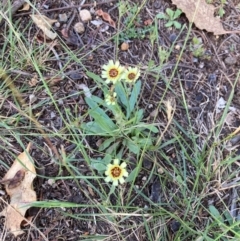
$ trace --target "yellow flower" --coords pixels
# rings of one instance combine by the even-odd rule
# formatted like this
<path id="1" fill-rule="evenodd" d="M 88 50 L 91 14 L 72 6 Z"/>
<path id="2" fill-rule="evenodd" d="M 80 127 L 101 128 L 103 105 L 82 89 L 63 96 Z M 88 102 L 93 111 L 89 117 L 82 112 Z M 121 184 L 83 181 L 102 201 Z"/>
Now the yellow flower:
<path id="1" fill-rule="evenodd" d="M 119 61 L 116 61 L 114 64 L 113 60 L 110 60 L 108 64 L 102 66 L 103 69 L 101 77 L 106 79 L 106 83 L 108 83 L 112 82 L 114 84 L 119 80 L 120 80 L 122 73 L 124 69 L 120 64 Z"/>
<path id="2" fill-rule="evenodd" d="M 116 103 L 116 97 L 117 95 L 115 91 L 112 95 L 108 94 L 106 95 L 105 100 L 107 105 L 115 105 Z"/>
<path id="3" fill-rule="evenodd" d="M 123 177 L 127 177 L 128 176 L 128 172 L 126 170 L 126 163 L 124 162 L 119 165 L 119 159 L 114 159 L 113 162 L 113 164 L 108 164 L 107 167 L 107 171 L 106 169 L 105 174 L 107 177 L 105 179 L 106 182 L 113 182 L 113 185 L 116 186 L 118 185 L 118 181 L 121 183 L 119 184 L 123 184 L 125 181 Z"/>
<path id="4" fill-rule="evenodd" d="M 126 82 L 131 83 L 137 82 L 136 81 L 139 77 L 140 76 L 140 72 L 138 68 L 137 67 L 131 68 L 133 67 L 128 67 L 127 71 L 126 69 L 123 77 L 124 78 Z"/>

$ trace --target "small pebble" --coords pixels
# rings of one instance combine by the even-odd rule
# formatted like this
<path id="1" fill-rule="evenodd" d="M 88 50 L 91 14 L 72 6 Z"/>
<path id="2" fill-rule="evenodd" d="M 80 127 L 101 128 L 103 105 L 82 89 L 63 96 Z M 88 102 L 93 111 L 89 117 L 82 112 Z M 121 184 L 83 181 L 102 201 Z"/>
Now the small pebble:
<path id="1" fill-rule="evenodd" d="M 121 50 L 125 51 L 129 49 L 129 44 L 125 42 L 124 41 L 121 45 Z"/>
<path id="2" fill-rule="evenodd" d="M 203 100 L 203 94 L 200 92 L 196 94 L 196 101 L 198 102 L 202 102 Z"/>
<path id="3" fill-rule="evenodd" d="M 147 177 L 145 175 L 143 178 L 142 176 L 142 181 L 146 181 L 147 179 Z"/>
<path id="4" fill-rule="evenodd" d="M 198 58 L 195 58 L 194 56 L 193 61 L 195 63 L 199 62 L 198 61 Z"/>
<path id="5" fill-rule="evenodd" d="M 176 50 L 180 50 L 181 46 L 177 44 L 175 47 Z"/>
<path id="6" fill-rule="evenodd" d="M 77 22 L 74 26 L 74 30 L 78 33 L 83 33 L 85 30 L 84 24 L 81 22 Z"/>
<path id="7" fill-rule="evenodd" d="M 173 232 L 177 232 L 181 226 L 181 224 L 177 221 L 175 220 L 174 219 L 170 225 L 171 229 Z"/>
<path id="8" fill-rule="evenodd" d="M 199 65 L 199 68 L 203 69 L 202 68 L 204 67 L 204 63 L 202 61 Z"/>
<path id="9" fill-rule="evenodd" d="M 50 114 L 50 119 L 52 119 L 56 117 L 56 115 L 52 110 Z"/>
<path id="10" fill-rule="evenodd" d="M 29 100 L 31 104 L 37 100 L 37 98 L 34 94 L 30 94 L 29 96 Z"/>
<path id="11" fill-rule="evenodd" d="M 53 179 L 48 179 L 47 182 L 50 186 L 53 186 L 55 184 L 55 180 Z"/>
<path id="12" fill-rule="evenodd" d="M 232 65 L 236 64 L 237 60 L 236 57 L 228 56 L 230 57 L 228 57 L 223 61 L 228 65 Z"/>
<path id="13" fill-rule="evenodd" d="M 0 195 L 5 195 L 6 194 L 5 191 L 1 190 L 0 191 Z"/>
<path id="14" fill-rule="evenodd" d="M 59 21 L 62 22 L 67 22 L 68 18 L 67 14 L 65 13 L 61 14 L 59 14 Z"/>
<path id="15" fill-rule="evenodd" d="M 172 42 L 172 43 L 176 40 L 177 36 L 175 33 L 172 33 L 169 37 L 170 42 Z"/>
<path id="16" fill-rule="evenodd" d="M 82 10 L 81 10 L 79 14 L 81 19 L 83 22 L 87 22 L 92 20 L 92 17 L 90 11 L 89 11 L 85 9 L 84 9 Z"/>
<path id="17" fill-rule="evenodd" d="M 55 25 L 55 27 L 59 28 L 61 24 L 59 23 L 61 22 L 56 22 Z"/>
<path id="18" fill-rule="evenodd" d="M 155 9 L 156 8 L 157 9 L 161 7 L 161 1 L 155 1 L 153 5 Z"/>
<path id="19" fill-rule="evenodd" d="M 72 72 L 74 73 L 70 73 L 69 76 L 72 80 L 78 80 L 82 78 L 84 76 L 79 72 Z"/>

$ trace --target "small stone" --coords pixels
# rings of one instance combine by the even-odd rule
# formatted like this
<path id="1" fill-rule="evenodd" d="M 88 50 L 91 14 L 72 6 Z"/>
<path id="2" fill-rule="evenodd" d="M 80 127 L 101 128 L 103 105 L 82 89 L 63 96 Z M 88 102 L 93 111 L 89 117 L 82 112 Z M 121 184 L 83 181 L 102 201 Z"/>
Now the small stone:
<path id="1" fill-rule="evenodd" d="M 125 42 L 124 41 L 121 45 L 121 50 L 125 51 L 129 49 L 129 44 Z"/>
<path id="2" fill-rule="evenodd" d="M 199 67 L 201 70 L 204 66 L 204 63 L 202 61 L 199 65 Z"/>
<path id="3" fill-rule="evenodd" d="M 53 186 L 55 184 L 55 180 L 53 179 L 48 179 L 47 182 L 50 186 Z"/>
<path id="4" fill-rule="evenodd" d="M 170 42 L 172 43 L 176 40 L 177 36 L 175 33 L 172 33 L 169 37 Z"/>
<path id="5" fill-rule="evenodd" d="M 177 44 L 175 47 L 176 50 L 180 50 L 181 46 Z"/>
<path id="6" fill-rule="evenodd" d="M 230 57 L 228 57 L 223 61 L 228 65 L 232 65 L 236 64 L 237 60 L 236 57 L 228 56 Z"/>
<path id="7" fill-rule="evenodd" d="M 92 17 L 90 11 L 89 11 L 85 9 L 84 9 L 82 10 L 81 10 L 79 14 L 81 19 L 83 22 L 87 22 L 92 20 Z"/>
<path id="8" fill-rule="evenodd" d="M 30 94 L 29 96 L 29 100 L 31 104 L 37 100 L 37 98 L 34 94 Z"/>
<path id="9" fill-rule="evenodd" d="M 60 22 L 56 22 L 55 25 L 55 27 L 59 28 L 60 26 Z"/>
<path id="10" fill-rule="evenodd" d="M 74 26 L 74 30 L 78 33 L 83 33 L 85 30 L 84 24 L 81 22 L 77 22 Z"/>
<path id="11" fill-rule="evenodd" d="M 180 229 L 181 225 L 178 221 L 174 220 L 173 220 L 170 225 L 171 229 L 174 233 L 178 231 Z"/>
<path id="12" fill-rule="evenodd" d="M 142 176 L 142 181 L 146 181 L 147 179 L 147 177 L 145 175 L 143 178 Z"/>
<path id="13" fill-rule="evenodd" d="M 195 63 L 199 62 L 198 61 L 198 58 L 195 58 L 194 56 L 193 61 Z"/>
<path id="14" fill-rule="evenodd" d="M 67 14 L 65 13 L 61 14 L 59 14 L 59 21 L 62 22 L 67 22 L 68 18 Z"/>

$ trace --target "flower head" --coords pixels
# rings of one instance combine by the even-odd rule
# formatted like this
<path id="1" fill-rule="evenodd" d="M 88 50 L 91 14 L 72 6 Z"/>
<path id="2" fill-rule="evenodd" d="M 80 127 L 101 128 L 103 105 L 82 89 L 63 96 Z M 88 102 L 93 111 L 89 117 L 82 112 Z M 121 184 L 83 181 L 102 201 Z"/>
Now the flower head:
<path id="1" fill-rule="evenodd" d="M 105 100 L 107 105 L 115 105 L 116 103 L 116 97 L 117 95 L 115 91 L 112 95 L 108 94 L 106 95 Z"/>
<path id="2" fill-rule="evenodd" d="M 106 79 L 106 83 L 108 83 L 112 82 L 114 84 L 119 80 L 120 80 L 122 73 L 124 69 L 120 64 L 119 61 L 116 61 L 114 64 L 113 60 L 110 60 L 108 64 L 102 66 L 103 70 L 102 69 L 102 74 L 101 76 Z"/>
<path id="3" fill-rule="evenodd" d="M 107 177 L 105 179 L 106 182 L 113 182 L 113 185 L 116 186 L 118 185 L 118 181 L 121 183 L 119 184 L 123 184 L 125 181 L 123 177 L 127 177 L 128 176 L 128 172 L 126 170 L 126 163 L 124 162 L 119 165 L 119 159 L 114 159 L 113 162 L 113 164 L 108 164 L 107 167 L 107 171 L 106 169 L 105 174 Z"/>
<path id="4" fill-rule="evenodd" d="M 140 72 L 138 68 L 137 67 L 131 68 L 133 67 L 128 67 L 128 68 L 125 72 L 123 78 L 124 78 L 126 82 L 131 83 L 135 83 L 138 78 L 139 78 L 140 74 Z"/>

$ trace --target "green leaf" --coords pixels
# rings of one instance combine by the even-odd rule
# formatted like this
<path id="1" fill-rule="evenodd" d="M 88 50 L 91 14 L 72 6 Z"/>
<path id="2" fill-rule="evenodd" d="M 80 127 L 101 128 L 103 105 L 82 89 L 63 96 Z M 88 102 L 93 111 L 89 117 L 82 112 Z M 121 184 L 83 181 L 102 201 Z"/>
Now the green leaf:
<path id="1" fill-rule="evenodd" d="M 99 151 L 103 151 L 104 150 L 108 147 L 109 147 L 110 144 L 116 140 L 116 138 L 114 137 L 110 138 L 109 138 L 102 143 L 99 147 Z"/>
<path id="2" fill-rule="evenodd" d="M 147 129 L 154 133 L 159 133 L 159 131 L 157 127 L 155 126 L 153 125 L 155 124 L 151 124 L 139 123 L 141 129 L 142 128 Z"/>
<path id="3" fill-rule="evenodd" d="M 105 152 L 109 154 L 114 155 L 112 154 L 116 155 L 117 151 L 118 148 L 121 143 L 119 140 L 118 142 L 116 142 L 109 147 Z"/>
<path id="4" fill-rule="evenodd" d="M 109 164 L 112 160 L 112 156 L 110 154 L 106 154 L 104 158 L 103 157 L 102 161 L 105 165 Z"/>
<path id="5" fill-rule="evenodd" d="M 152 140 L 149 138 L 132 137 L 132 138 L 136 144 L 137 146 L 141 146 L 143 149 L 143 147 L 147 147 L 152 145 Z"/>
<path id="6" fill-rule="evenodd" d="M 91 159 L 91 167 L 97 170 L 99 171 L 97 172 L 102 172 L 106 170 L 106 166 L 104 162 L 97 160 Z"/>
<path id="7" fill-rule="evenodd" d="M 92 72 L 88 71 L 87 70 L 86 75 L 95 81 L 95 82 L 103 84 L 103 85 L 107 86 L 106 82 L 102 80 L 102 78 L 98 75 L 97 75 Z"/>
<path id="8" fill-rule="evenodd" d="M 156 15 L 156 18 L 161 19 L 168 19 L 168 18 L 164 13 L 160 13 Z"/>
<path id="9" fill-rule="evenodd" d="M 119 81 L 115 86 L 115 92 L 117 93 L 117 97 L 119 98 L 125 109 L 127 114 L 125 115 L 129 116 L 130 114 L 130 108 L 129 104 L 128 95 L 125 89 L 121 83 Z"/>
<path id="10" fill-rule="evenodd" d="M 140 95 L 141 86 L 141 82 L 140 80 L 136 82 L 133 87 L 130 98 L 129 103 L 130 101 L 130 114 L 134 109 L 135 105 L 138 99 L 139 93 Z M 129 118 L 129 116 L 126 117 Z"/>
<path id="11" fill-rule="evenodd" d="M 86 133 L 91 134 L 91 133 L 93 134 L 97 134 L 101 135 L 102 133 L 102 136 L 105 132 L 96 122 L 92 121 L 93 122 L 83 123 L 82 122 L 81 127 L 84 131 L 85 130 Z"/>
<path id="12" fill-rule="evenodd" d="M 95 120 L 102 129 L 109 132 L 114 130 L 117 128 L 116 126 L 110 118 L 105 112 L 104 110 L 100 108 L 96 102 L 91 98 L 86 97 L 85 100 L 88 105 L 91 109 L 90 111 L 89 109 L 89 115 L 95 119 Z"/>
<path id="13" fill-rule="evenodd" d="M 174 21 L 169 21 L 165 24 L 165 28 L 166 26 L 167 28 L 172 26 L 174 23 Z"/>
<path id="14" fill-rule="evenodd" d="M 169 8 L 168 9 L 167 7 L 166 12 L 172 21 L 174 15 L 174 11 Z"/>
<path id="15" fill-rule="evenodd" d="M 179 9 L 177 9 L 174 13 L 173 19 L 171 20 L 174 20 L 178 18 L 182 13 L 183 12 Z"/>
<path id="16" fill-rule="evenodd" d="M 126 179 L 126 182 L 132 182 L 138 174 L 139 168 L 137 167 L 135 168 L 134 168 Z"/>
<path id="17" fill-rule="evenodd" d="M 225 15 L 225 10 L 222 8 L 220 8 L 218 12 L 219 16 L 222 17 L 223 17 L 224 13 Z"/>
<path id="18" fill-rule="evenodd" d="M 116 129 L 116 127 L 109 117 L 106 118 L 97 112 L 92 110 L 88 113 L 94 118 L 95 121 L 101 128 L 102 129 L 107 132 L 110 133 L 114 130 Z"/>
<path id="19" fill-rule="evenodd" d="M 136 124 L 137 124 L 142 120 L 143 116 L 143 112 L 144 110 L 143 109 L 139 109 L 136 113 L 135 118 L 136 116 Z"/>
<path id="20" fill-rule="evenodd" d="M 179 21 L 174 21 L 173 23 L 176 29 L 180 29 L 181 27 L 181 23 L 177 22 Z"/>
<path id="21" fill-rule="evenodd" d="M 217 209 L 216 210 L 215 206 L 211 205 L 209 205 L 209 210 L 212 216 L 216 219 L 222 222 L 224 222 L 224 221 L 221 215 Z"/>
<path id="22" fill-rule="evenodd" d="M 131 152 L 133 152 L 133 153 L 138 155 L 140 152 L 140 147 L 135 143 L 131 140 L 127 140 L 126 142 L 126 146 L 128 147 Z"/>

